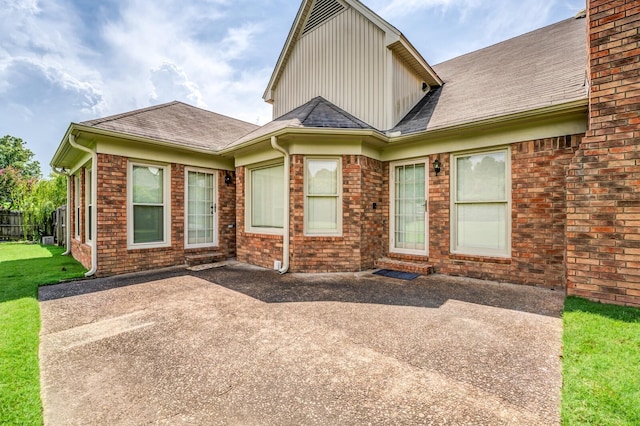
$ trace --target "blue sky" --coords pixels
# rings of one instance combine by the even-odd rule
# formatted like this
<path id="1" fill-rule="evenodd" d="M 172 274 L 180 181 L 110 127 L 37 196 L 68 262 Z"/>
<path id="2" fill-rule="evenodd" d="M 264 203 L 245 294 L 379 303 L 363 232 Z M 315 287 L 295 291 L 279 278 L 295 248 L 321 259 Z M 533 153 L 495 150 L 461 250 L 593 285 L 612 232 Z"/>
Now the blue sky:
<path id="1" fill-rule="evenodd" d="M 0 0 L 0 134 L 22 137 L 40 162 L 45 175 L 49 173 L 49 163 L 69 124 L 174 100 L 181 101 L 257 124 L 263 124 L 271 119 L 271 107 L 262 101 L 262 95 L 300 4 L 298 0 L 99 0 Z M 431 65 L 573 16 L 585 7 L 585 0 L 364 0 L 365 4 L 402 31 Z"/>

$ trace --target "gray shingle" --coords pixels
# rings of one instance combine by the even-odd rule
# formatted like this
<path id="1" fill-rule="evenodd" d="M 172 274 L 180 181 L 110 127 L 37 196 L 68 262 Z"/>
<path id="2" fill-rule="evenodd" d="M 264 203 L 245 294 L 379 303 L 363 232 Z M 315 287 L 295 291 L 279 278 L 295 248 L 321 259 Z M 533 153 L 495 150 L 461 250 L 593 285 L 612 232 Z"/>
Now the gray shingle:
<path id="1" fill-rule="evenodd" d="M 392 130 L 407 133 L 438 129 L 569 102 L 587 98 L 586 79 L 586 20 L 571 18 L 474 52 L 450 60 L 435 66 L 435 70 L 445 83 L 440 91 L 428 95 Z"/>
<path id="2" fill-rule="evenodd" d="M 86 121 L 79 124 L 101 129 L 173 143 L 184 147 L 217 150 L 259 127 L 256 125 L 201 109 L 177 101 L 103 118 Z"/>
<path id="3" fill-rule="evenodd" d="M 375 130 L 374 128 L 333 104 L 322 97 L 317 97 L 272 121 L 228 145 L 230 147 L 237 146 L 249 141 L 258 139 L 276 131 L 286 128 L 325 128 L 348 129 L 368 129 Z"/>

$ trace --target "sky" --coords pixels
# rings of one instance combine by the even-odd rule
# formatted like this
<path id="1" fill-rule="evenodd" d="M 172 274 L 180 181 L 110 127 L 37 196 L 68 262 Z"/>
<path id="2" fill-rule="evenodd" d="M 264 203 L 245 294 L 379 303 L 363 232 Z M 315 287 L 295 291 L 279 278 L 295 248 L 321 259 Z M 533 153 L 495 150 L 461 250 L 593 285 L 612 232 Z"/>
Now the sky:
<path id="1" fill-rule="evenodd" d="M 49 163 L 70 124 L 176 100 L 260 125 L 272 120 L 271 106 L 261 98 L 302 0 L 0 0 L 0 136 L 10 135 L 24 139 L 47 176 L 50 171 Z M 362 2 L 401 31 L 431 65 L 571 17 L 585 7 L 585 0 L 366 0 Z"/>

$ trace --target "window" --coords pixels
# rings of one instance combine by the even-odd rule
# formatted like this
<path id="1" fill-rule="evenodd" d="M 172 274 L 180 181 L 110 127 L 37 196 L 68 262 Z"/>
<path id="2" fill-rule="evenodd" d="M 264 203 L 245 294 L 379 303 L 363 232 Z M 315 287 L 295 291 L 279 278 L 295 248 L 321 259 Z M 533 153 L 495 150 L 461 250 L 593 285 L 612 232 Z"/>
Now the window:
<path id="1" fill-rule="evenodd" d="M 428 255 L 428 243 L 427 234 L 428 230 L 427 199 L 428 192 L 427 188 L 428 170 L 429 165 L 425 160 L 411 161 L 390 164 L 391 213 L 390 222 L 390 251 L 405 254 Z"/>
<path id="2" fill-rule="evenodd" d="M 85 221 L 85 232 L 87 236 L 87 240 L 90 241 L 92 240 L 92 180 L 91 169 L 87 168 L 85 171 L 85 206 L 86 204 L 85 216 L 86 220 Z"/>
<path id="3" fill-rule="evenodd" d="M 170 170 L 168 166 L 153 165 L 149 164 L 129 163 L 128 172 L 128 245 L 135 247 L 164 247 L 170 245 L 170 229 L 169 176 Z"/>
<path id="4" fill-rule="evenodd" d="M 305 158 L 305 234 L 312 235 L 341 235 L 341 199 L 340 195 L 341 181 L 341 160 L 336 158 Z"/>
<path id="5" fill-rule="evenodd" d="M 282 233 L 284 222 L 284 166 L 280 164 L 257 168 L 249 169 L 247 183 L 249 205 L 247 209 L 247 220 L 249 232 L 264 233 Z"/>
<path id="6" fill-rule="evenodd" d="M 508 148 L 489 152 L 452 155 L 453 170 L 452 201 L 452 252 L 456 253 L 489 256 L 508 257 L 510 252 L 510 154 Z"/>
<path id="7" fill-rule="evenodd" d="M 80 201 L 81 200 L 80 193 L 80 178 L 77 174 L 74 177 L 74 196 L 75 218 L 75 238 L 80 240 L 80 214 L 81 210 Z"/>
<path id="8" fill-rule="evenodd" d="M 217 234 L 216 217 L 217 213 L 216 198 L 216 177 L 214 173 L 204 170 L 187 168 L 185 186 L 186 190 L 185 235 L 185 246 L 189 248 L 215 246 L 217 239 Z"/>

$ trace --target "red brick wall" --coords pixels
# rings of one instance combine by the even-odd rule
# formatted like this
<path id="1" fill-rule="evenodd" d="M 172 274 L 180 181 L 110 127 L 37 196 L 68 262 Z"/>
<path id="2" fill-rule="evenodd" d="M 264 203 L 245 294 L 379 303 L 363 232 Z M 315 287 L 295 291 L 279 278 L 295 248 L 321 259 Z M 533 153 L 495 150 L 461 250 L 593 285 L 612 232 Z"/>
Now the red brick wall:
<path id="1" fill-rule="evenodd" d="M 71 218 L 70 222 L 71 230 L 71 250 L 72 256 L 82 264 L 85 268 L 90 269 L 92 261 L 91 251 L 91 246 L 86 243 L 86 228 L 85 223 L 86 217 L 85 197 L 86 199 L 85 180 L 85 168 L 80 168 L 77 173 L 79 177 L 79 185 L 76 189 L 75 176 L 71 177 Z M 75 197 L 76 191 L 80 191 L 80 232 L 79 239 L 76 238 L 76 210 Z"/>
<path id="2" fill-rule="evenodd" d="M 245 183 L 246 167 L 238 167 L 236 170 L 236 215 L 237 231 L 236 236 L 237 245 L 236 252 L 238 261 L 268 268 L 273 268 L 274 260 L 283 260 L 283 237 L 279 235 L 273 235 L 249 233 L 245 232 L 245 197 L 247 197 Z"/>
<path id="3" fill-rule="evenodd" d="M 591 83 L 589 129 L 573 161 L 568 178 L 568 201 L 567 266 L 568 294 L 581 296 L 610 303 L 640 306 L 640 153 L 638 147 L 640 135 L 640 7 L 636 0 L 616 1 L 590 0 L 588 4 L 590 69 L 589 74 Z"/>
<path id="4" fill-rule="evenodd" d="M 229 199 L 233 199 L 233 188 L 219 183 L 219 248 L 185 249 L 184 240 L 185 165 L 171 164 L 171 247 L 146 249 L 127 249 L 127 158 L 113 155 L 99 154 L 98 159 L 98 265 L 97 275 L 102 276 L 133 272 L 185 264 L 185 254 L 202 252 L 219 251 L 230 257 L 234 255 L 235 236 L 229 234 L 234 234 L 235 214 L 233 203 L 229 203 Z M 224 172 L 218 171 L 218 182 L 224 182 Z"/>
<path id="5" fill-rule="evenodd" d="M 491 258 L 476 256 L 450 254 L 450 157 L 447 152 L 429 157 L 430 164 L 438 157 L 442 165 L 442 170 L 437 177 L 430 166 L 429 183 L 429 257 L 388 254 L 392 258 L 415 262 L 428 262 L 440 273 L 523 284 L 553 287 L 565 287 L 565 216 L 566 201 L 565 178 L 568 167 L 581 139 L 581 134 L 517 143 L 511 145 L 512 177 L 512 232 L 511 236 L 512 254 L 510 258 Z M 388 229 L 385 233 L 388 240 Z"/>
<path id="6" fill-rule="evenodd" d="M 382 257 L 385 251 L 384 240 L 385 225 L 388 217 L 388 203 L 385 203 L 385 194 L 384 177 L 385 169 L 383 163 L 368 157 L 358 156 L 360 167 L 361 195 L 361 206 L 362 210 L 360 223 L 361 243 L 361 249 L 360 270 L 372 269 L 376 260 Z M 373 208 L 373 203 L 376 203 L 376 209 Z"/>
<path id="7" fill-rule="evenodd" d="M 291 221 L 291 272 L 336 272 L 359 271 L 361 264 L 361 226 L 360 221 L 363 213 L 360 156 L 342 156 L 342 236 L 304 236 L 304 155 L 291 155 L 291 163 L 293 180 L 291 190 L 291 202 L 294 209 L 294 214 Z"/>
<path id="8" fill-rule="evenodd" d="M 384 203 L 382 182 L 383 178 L 383 166 L 381 162 L 362 156 L 342 156 L 342 173 L 343 187 L 342 211 L 343 231 L 341 236 L 304 236 L 304 155 L 292 155 L 290 171 L 291 175 L 290 200 L 291 206 L 290 241 L 290 271 L 295 272 L 318 272 L 357 271 L 373 267 L 373 262 L 383 254 L 383 226 L 387 209 Z M 246 233 L 244 225 L 245 215 L 245 169 L 241 167 L 236 170 L 237 186 L 238 260 L 272 269 L 274 260 L 282 260 L 282 236 Z M 373 202 L 377 203 L 377 209 L 373 209 Z"/>

